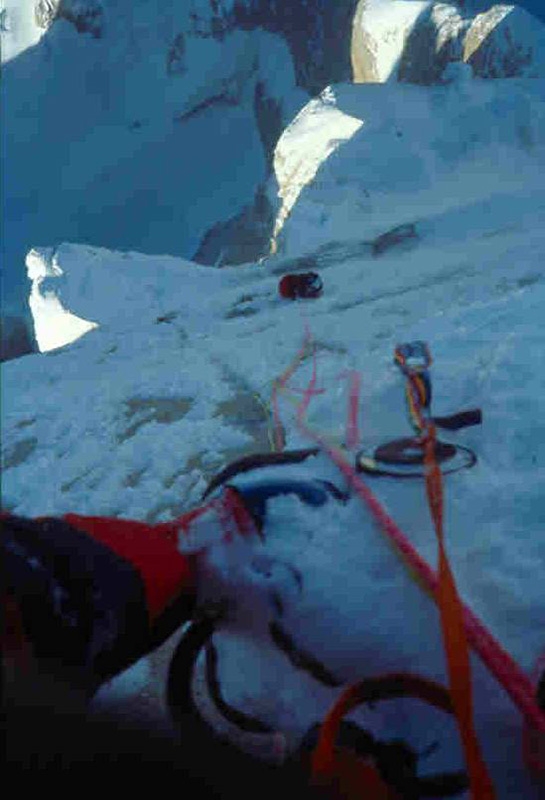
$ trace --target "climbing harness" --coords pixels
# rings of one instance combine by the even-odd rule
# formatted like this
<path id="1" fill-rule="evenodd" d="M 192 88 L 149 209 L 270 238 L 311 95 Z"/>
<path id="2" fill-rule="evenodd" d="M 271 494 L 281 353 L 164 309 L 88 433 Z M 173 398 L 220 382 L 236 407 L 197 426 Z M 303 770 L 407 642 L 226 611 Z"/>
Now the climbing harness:
<path id="1" fill-rule="evenodd" d="M 481 410 L 473 409 L 446 417 L 433 418 L 431 414 L 431 383 L 428 372 L 431 361 L 429 349 L 418 342 L 396 348 L 395 360 L 407 378 L 407 400 L 409 413 L 418 437 L 386 443 L 378 454 L 382 463 L 391 465 L 398 462 L 409 468 L 416 465 L 424 479 L 439 550 L 439 569 L 437 575 L 417 552 L 349 462 L 346 451 L 330 443 L 324 436 L 307 425 L 305 417 L 311 398 L 320 390 L 316 390 L 316 357 L 314 352 L 312 377 L 298 409 L 297 420 L 301 432 L 315 443 L 313 448 L 283 453 L 284 437 L 279 434 L 278 394 L 289 389 L 288 382 L 306 355 L 310 336 L 308 329 L 304 344 L 292 363 L 274 384 L 272 405 L 274 413 L 277 452 L 249 457 L 231 465 L 212 481 L 205 496 L 237 475 L 263 465 L 299 463 L 321 451 L 328 455 L 346 479 L 348 485 L 365 503 L 375 520 L 394 544 L 410 569 L 439 606 L 449 676 L 451 712 L 455 715 L 463 742 L 472 800 L 493 800 L 494 790 L 480 751 L 473 726 L 468 644 L 472 646 L 524 715 L 528 731 L 537 736 L 545 734 L 545 715 L 536 702 L 536 687 L 459 597 L 444 546 L 442 474 L 452 470 L 453 448 L 472 466 L 477 458 L 469 449 L 438 441 L 436 427 L 453 430 L 481 423 Z M 404 786 L 405 795 L 388 785 L 380 765 L 380 746 L 362 732 L 370 761 L 356 765 L 343 759 L 353 789 L 356 784 L 372 798 L 415 798 L 431 796 L 421 784 L 416 785 L 413 768 L 411 787 Z M 341 681 L 312 655 L 301 649 L 277 618 L 269 627 L 270 638 L 295 667 L 304 670 L 326 686 L 339 686 Z M 250 731 L 252 720 L 225 705 L 218 691 L 219 682 L 212 677 L 218 661 L 209 655 L 206 660 L 210 695 L 220 713 L 241 729 L 254 734 L 272 736 L 271 731 Z M 258 527 L 262 526 L 268 498 L 286 492 L 285 481 L 266 481 L 254 483 L 261 506 L 251 514 Z M 310 481 L 311 486 L 290 491 L 311 504 L 325 492 L 336 495 L 321 482 Z M 442 787 L 444 796 L 462 791 L 467 785 L 463 773 L 456 773 L 434 787 Z M 252 491 L 244 499 L 244 487 L 237 485 L 236 490 L 243 501 L 251 499 Z M 320 773 L 320 752 L 317 748 L 313 762 Z M 342 744 L 343 727 L 337 712 Z M 341 697 L 352 696 L 350 686 Z M 332 728 L 325 725 L 320 730 L 331 732 Z M 326 720 L 330 722 L 336 705 Z"/>
<path id="2" fill-rule="evenodd" d="M 291 464 L 301 463 L 312 455 L 316 455 L 320 452 L 319 448 L 307 448 L 293 451 L 252 454 L 233 461 L 210 481 L 202 496 L 203 501 L 220 486 L 226 483 L 236 476 L 262 467 L 279 466 Z"/>
<path id="3" fill-rule="evenodd" d="M 208 726 L 209 734 L 218 737 L 218 731 L 227 726 L 226 738 L 237 742 L 241 749 L 249 748 L 250 752 L 265 760 L 270 760 L 266 744 L 258 742 L 247 734 L 272 733 L 269 728 L 261 726 L 253 719 L 231 707 L 222 698 L 217 675 L 217 656 L 212 639 L 213 631 L 222 625 L 223 613 L 211 613 L 206 609 L 197 616 L 180 641 L 170 667 L 168 702 L 173 720 L 181 725 L 189 713 L 198 716 L 199 710 L 192 694 L 191 685 L 193 673 L 201 675 L 201 692 L 206 691 L 209 711 L 215 723 Z M 242 503 L 257 530 L 262 535 L 270 500 L 282 496 L 292 495 L 308 506 L 318 508 L 331 499 L 340 504 L 345 504 L 349 497 L 329 481 L 310 479 L 245 478 L 246 473 L 259 467 L 298 463 L 319 451 L 315 448 L 288 453 L 271 453 L 244 458 L 233 464 L 213 479 L 204 494 L 208 498 L 205 509 L 218 500 L 217 490 L 222 489 L 220 497 L 228 490 L 235 491 L 237 500 Z M 281 600 L 273 589 L 270 599 L 278 619 L 270 623 L 269 630 L 271 641 L 293 665 L 309 674 L 324 685 L 338 687 L 342 685 L 342 681 L 333 676 L 319 661 L 299 648 L 287 632 L 283 630 L 279 620 L 284 612 Z M 298 591 L 302 588 L 302 576 L 293 566 L 284 564 L 291 572 Z M 257 573 L 268 570 L 256 563 L 260 559 L 255 559 L 251 566 Z M 201 651 L 206 655 L 199 671 L 198 658 Z M 234 486 L 228 483 L 236 476 L 243 479 Z"/>
<path id="4" fill-rule="evenodd" d="M 433 775 L 422 778 L 417 775 L 417 754 L 403 741 L 380 742 L 368 733 L 354 726 L 345 731 L 344 741 L 338 741 L 343 717 L 361 704 L 407 697 L 418 699 L 452 716 L 454 711 L 449 692 L 438 683 L 409 673 L 394 673 L 368 678 L 346 688 L 327 715 L 316 736 L 314 730 L 302 747 L 314 745 L 311 761 L 313 783 L 327 787 L 333 796 L 347 800 L 357 800 L 362 797 L 362 787 L 367 791 L 366 797 L 388 800 L 418 800 L 423 797 L 443 797 L 457 795 L 468 789 L 468 776 L 462 771 Z"/>
<path id="5" fill-rule="evenodd" d="M 200 753 L 211 745 L 219 744 L 230 751 L 229 763 L 232 767 L 233 757 L 242 754 L 256 759 L 263 766 L 269 765 L 280 766 L 286 761 L 286 743 L 283 735 L 255 717 L 241 711 L 227 702 L 221 692 L 219 676 L 219 657 L 213 641 L 215 631 L 220 630 L 225 619 L 226 609 L 203 607 L 184 632 L 177 646 L 169 667 L 166 698 L 172 721 L 184 743 L 184 747 L 193 747 Z"/>
<path id="6" fill-rule="evenodd" d="M 402 673 L 369 678 L 345 691 L 328 715 L 324 724 L 312 726 L 294 751 L 288 753 L 282 735 L 260 720 L 233 707 L 222 696 L 218 674 L 218 655 L 212 639 L 214 632 L 221 629 L 224 612 L 219 608 L 200 609 L 199 614 L 182 635 L 171 662 L 168 679 L 167 702 L 173 721 L 181 734 L 190 729 L 192 739 L 196 738 L 199 747 L 205 746 L 207 741 L 217 741 L 285 770 L 287 779 L 303 779 L 305 783 L 314 778 L 314 784 L 329 784 L 328 797 L 337 797 L 335 784 L 342 784 L 343 800 L 360 799 L 361 773 L 365 773 L 369 788 L 371 775 L 375 790 L 379 789 L 383 794 L 370 794 L 371 800 L 419 800 L 426 797 L 452 797 L 460 794 L 468 787 L 467 775 L 462 771 L 419 776 L 417 767 L 420 756 L 406 743 L 400 740 L 382 741 L 355 723 L 341 721 L 342 717 L 358 705 L 403 697 L 417 698 L 449 714 L 453 713 L 448 691 L 439 685 L 416 676 Z M 347 764 L 355 774 L 356 779 L 349 780 Z"/>
<path id="7" fill-rule="evenodd" d="M 343 685 L 344 681 L 337 677 L 319 661 L 316 657 L 300 648 L 295 642 L 293 637 L 283 628 L 280 622 L 276 620 L 269 623 L 269 633 L 274 644 L 283 652 L 294 667 L 303 671 L 310 675 L 318 682 L 325 686 L 333 688 L 337 688 Z"/>
<path id="8" fill-rule="evenodd" d="M 431 573 L 436 582 L 432 592 L 439 608 L 448 669 L 450 689 L 468 767 L 472 800 L 492 800 L 495 796 L 493 786 L 480 751 L 473 725 L 470 666 L 463 611 L 445 551 L 443 534 L 442 475 L 434 455 L 437 443 L 435 424 L 430 420 L 431 386 L 427 372 L 431 359 L 428 348 L 417 342 L 415 346 L 408 345 L 396 349 L 395 357 L 410 379 L 407 392 L 413 424 L 421 435 L 419 442 L 423 447 L 427 496 L 436 533 L 439 551 L 439 569 L 437 578 Z M 395 530 L 395 539 L 403 543 L 405 554 L 410 553 L 413 564 L 417 555 L 402 533 L 388 516 L 339 450 L 330 446 L 320 434 L 310 429 L 304 420 L 316 382 L 316 355 L 314 351 L 312 375 L 307 393 L 301 402 L 297 418 L 300 430 L 324 449 L 349 480 L 352 486 L 368 506 L 377 520 L 381 519 L 383 528 L 391 533 Z"/>

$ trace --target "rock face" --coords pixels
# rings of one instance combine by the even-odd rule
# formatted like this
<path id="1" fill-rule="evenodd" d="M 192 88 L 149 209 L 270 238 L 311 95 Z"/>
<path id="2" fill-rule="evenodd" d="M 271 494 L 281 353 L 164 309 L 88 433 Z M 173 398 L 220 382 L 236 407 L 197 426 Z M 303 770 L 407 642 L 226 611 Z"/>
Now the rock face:
<path id="1" fill-rule="evenodd" d="M 46 29 L 50 26 L 57 16 L 58 8 L 61 0 L 36 0 L 34 13 L 35 15 L 36 24 L 41 28 Z"/>
<path id="2" fill-rule="evenodd" d="M 250 259 L 263 253 L 261 246 L 248 247 L 249 240 L 268 240 L 259 230 L 264 218 L 255 194 L 268 176 L 273 150 L 281 131 L 309 96 L 297 87 L 290 50 L 282 35 L 264 32 L 256 5 L 250 17 L 251 3 L 165 0 L 134 3 L 130 0 L 102 4 L 96 0 L 24 0 L 9 0 L 8 14 L 2 17 L 12 54 L 4 72 L 6 124 L 1 128 L 6 156 L 6 218 L 13 221 L 3 257 L 9 268 L 5 302 L 18 309 L 26 302 L 27 285 L 21 278 L 26 256 L 37 243 L 54 245 L 64 240 L 89 242 L 148 252 L 167 252 L 191 258 L 212 228 L 242 214 L 257 222 L 237 256 L 231 247 L 231 257 Z M 37 44 L 32 47 L 14 37 L 30 20 Z M 66 185 L 70 186 L 70 213 L 65 213 Z M 62 169 L 64 188 L 53 178 Z M 56 119 L 63 118 L 61 129 L 53 130 Z"/>
<path id="3" fill-rule="evenodd" d="M 543 78 L 545 74 L 545 26 L 521 8 L 497 5 L 493 7 L 486 13 L 477 15 L 472 22 L 464 39 L 463 60 L 471 64 L 475 75 L 485 78 L 520 77 Z"/>
<path id="4" fill-rule="evenodd" d="M 197 263 L 218 266 L 248 263 L 256 260 L 268 253 L 275 219 L 275 211 L 263 186 L 258 188 L 253 202 L 246 207 L 238 214 L 226 222 L 220 222 L 213 226 L 203 238 L 193 258 Z"/>
<path id="5" fill-rule="evenodd" d="M 542 77 L 545 73 L 545 26 L 526 11 L 514 5 L 492 4 L 485 10 L 473 0 L 463 3 L 436 3 L 429 0 L 406 2 L 398 0 L 360 0 L 355 13 L 352 37 L 352 68 L 355 82 L 384 82 L 391 80 L 426 85 L 442 82 L 447 64 L 462 61 L 471 65 L 474 76 L 483 78 Z"/>
<path id="6" fill-rule="evenodd" d="M 0 321 L 0 361 L 5 361 L 34 351 L 35 347 L 32 337 L 23 318 L 11 315 L 4 315 Z"/>
<path id="7" fill-rule="evenodd" d="M 226 0 L 210 0 L 210 9 L 192 12 L 187 37 L 222 41 L 235 30 L 251 31 L 257 28 L 281 36 L 287 44 L 293 61 L 296 85 L 310 94 L 319 94 L 329 83 L 351 80 L 350 51 L 350 31 L 357 0 L 338 0 L 334 4 L 324 0 L 315 0 L 311 3 L 291 0 L 236 0 L 229 9 Z M 207 232 L 193 258 L 200 263 L 239 263 L 256 259 L 266 254 L 276 234 L 274 227 L 275 212 L 282 214 L 282 210 L 273 208 L 271 201 L 259 187 L 253 202 L 229 220 L 217 223 Z M 258 77 L 254 94 L 254 112 L 262 141 L 268 170 L 272 167 L 274 150 L 285 126 L 290 120 L 289 109 L 283 107 L 270 84 L 270 78 L 275 66 L 263 64 L 259 75 L 268 74 L 268 80 L 264 81 Z M 178 64 L 183 60 L 176 55 L 184 44 L 180 42 L 173 49 L 172 64 Z M 280 206 L 286 205 L 281 197 Z"/>
<path id="8" fill-rule="evenodd" d="M 313 94 L 318 94 L 327 84 L 350 79 L 350 33 L 357 0 L 336 0 L 335 4 L 326 0 L 229 0 L 195 0 L 188 13 L 188 24 L 186 30 L 175 34 L 168 57 L 168 66 L 178 72 L 185 52 L 185 37 L 194 39 L 223 41 L 235 31 L 260 29 L 282 36 L 287 42 L 295 64 L 298 85 Z M 81 32 L 87 31 L 99 38 L 105 21 L 101 0 L 35 0 L 34 13 L 36 24 L 43 29 L 48 29 L 55 20 L 63 18 L 70 22 Z"/>
<path id="9" fill-rule="evenodd" d="M 345 141 L 349 140 L 362 125 L 362 121 L 343 112 L 336 106 L 334 94 L 329 90 L 325 90 L 319 97 L 312 100 L 300 112 L 282 134 L 275 152 L 274 169 L 277 191 L 281 204 L 275 222 L 271 244 L 271 253 L 277 253 L 278 238 L 289 215 L 303 189 L 313 181 L 320 167 Z"/>
<path id="10" fill-rule="evenodd" d="M 270 32 L 282 35 L 287 42 L 294 61 L 298 85 L 313 95 L 317 94 L 329 83 L 349 80 L 351 72 L 350 59 L 350 31 L 357 0 L 337 0 L 333 3 L 326 0 L 235 0 L 232 11 L 228 16 L 230 23 L 245 29 L 258 27 Z M 212 5 L 222 5 L 211 0 Z"/>
<path id="11" fill-rule="evenodd" d="M 408 34 L 403 52 L 400 57 L 397 71 L 398 81 L 428 85 L 440 82 L 448 63 L 461 61 L 463 56 L 463 40 L 470 23 L 464 19 L 456 5 L 430 4 L 429 9 L 420 14 L 413 29 Z"/>
<path id="12" fill-rule="evenodd" d="M 5 115 L 18 124 L 7 124 L 9 185 L 18 187 L 19 196 L 6 198 L 22 231 L 13 235 L 9 260 L 18 270 L 35 242 L 82 241 L 157 253 L 159 248 L 210 263 L 237 263 L 262 257 L 289 213 L 292 189 L 306 178 L 285 176 L 279 156 L 276 166 L 282 175 L 282 194 L 262 191 L 272 166 L 274 151 L 282 132 L 311 95 L 319 95 L 327 85 L 349 80 L 353 74 L 355 82 L 383 82 L 389 80 L 425 84 L 447 82 L 447 67 L 466 61 L 474 75 L 485 77 L 543 76 L 545 60 L 544 28 L 530 14 L 511 6 L 495 5 L 477 14 L 475 1 L 440 3 L 424 0 L 247 0 L 194 0 L 189 4 L 174 0 L 104 3 L 100 0 L 28 0 L 27 18 L 39 26 L 44 44 L 24 54 L 37 80 L 52 86 L 52 67 L 69 76 L 75 93 L 86 100 L 51 146 L 34 132 L 60 113 L 53 94 L 24 88 L 15 62 L 5 77 L 10 103 Z M 148 191 L 130 183 L 142 167 L 137 154 L 145 150 L 137 142 L 160 142 L 164 152 L 199 115 L 215 110 L 226 121 L 243 104 L 251 128 L 253 115 L 263 148 L 264 168 L 259 145 L 225 152 L 225 162 L 248 162 L 251 149 L 258 165 L 245 185 L 237 173 L 235 195 L 195 220 L 200 203 L 192 194 L 173 196 L 174 179 L 156 183 L 156 191 L 162 198 L 161 234 L 134 221 L 141 212 Z M 85 179 L 66 177 L 80 206 L 77 215 L 64 214 L 61 198 L 51 188 L 69 146 L 75 162 L 84 163 Z M 115 242 L 102 222 L 104 206 L 115 208 Z M 166 174 L 161 157 L 153 154 L 158 163 L 153 180 Z M 97 165 L 85 148 L 96 138 Z M 37 125 L 24 111 L 36 104 Z M 336 134 L 321 154 L 335 150 Z M 54 176 L 35 181 L 39 169 Z M 228 185 L 219 167 L 217 184 Z M 166 128 L 159 133 L 147 133 L 159 124 Z M 134 160 L 134 170 L 121 166 Z M 188 153 L 191 145 L 177 145 Z M 202 195 L 213 196 L 207 186 Z M 173 218 L 171 229 L 163 221 Z M 122 140 L 128 130 L 131 140 Z"/>
<path id="13" fill-rule="evenodd" d="M 53 148 L 29 129 L 9 131 L 10 186 L 18 186 L 21 196 L 32 197 L 40 212 L 31 219 L 32 209 L 25 213 L 19 237 L 13 237 L 9 261 L 21 269 L 26 255 L 37 242 L 82 241 L 156 253 L 161 247 L 172 253 L 226 263 L 255 259 L 266 253 L 276 209 L 272 194 L 267 201 L 260 189 L 266 182 L 280 134 L 312 94 L 318 94 L 327 84 L 351 79 L 350 33 L 357 0 L 192 0 L 191 4 L 168 0 L 144 3 L 121 2 L 104 4 L 99 0 L 30 0 L 27 13 L 44 32 L 41 46 L 24 55 L 40 80 L 49 86 L 52 67 L 70 75 L 71 89 L 86 100 Z M 132 185 L 133 177 L 142 168 L 136 153 L 145 151 L 135 140 L 161 142 L 163 151 L 203 114 L 215 110 L 225 119 L 242 104 L 248 104 L 250 128 L 252 110 L 263 147 L 265 167 L 248 187 L 237 177 L 237 200 L 212 209 L 206 221 L 194 219 L 199 204 L 193 196 L 172 198 L 171 179 L 159 180 L 155 188 L 173 222 L 171 233 L 165 227 L 159 243 L 147 226 L 135 224 L 146 191 Z M 67 146 L 72 149 L 74 162 L 84 163 L 85 182 L 68 176 L 72 193 L 82 205 L 77 216 L 62 212 L 62 199 L 44 187 L 54 182 L 42 178 L 35 188 L 37 169 L 57 173 L 57 161 L 63 165 Z M 15 85 L 17 80 L 6 74 L 6 84 L 13 79 L 9 117 L 26 125 L 25 108 L 36 101 L 31 91 Z M 44 92 L 37 99 L 36 117 L 51 120 L 59 113 L 52 94 Z M 101 212 L 105 206 L 114 208 L 116 239 L 109 238 Z M 154 153 L 146 162 L 159 161 L 153 180 L 164 174 L 161 157 Z M 242 160 L 239 152 L 226 150 L 225 160 Z M 166 126 L 165 132 L 148 134 L 152 127 Z M 128 159 L 134 160 L 134 171 L 122 168 Z M 121 128 L 130 132 L 131 139 L 124 142 Z M 92 155 L 88 152 L 95 137 L 98 143 Z M 116 131 L 113 137 L 101 136 L 101 131 Z M 228 184 L 218 170 L 218 183 Z M 191 146 L 180 142 L 180 148 L 188 152 Z M 118 202 L 126 189 L 125 202 Z M 73 36 L 75 30 L 88 36 Z M 187 226 L 180 231 L 179 219 Z M 11 74 L 19 72 L 15 62 Z"/>
<path id="14" fill-rule="evenodd" d="M 513 215 L 513 195 L 539 180 L 544 124 L 542 90 L 540 81 L 474 81 L 470 65 L 459 62 L 448 65 L 449 84 L 430 90 L 426 87 L 395 83 L 334 86 L 300 112 L 281 137 L 275 153 L 275 178 L 282 204 L 275 226 L 276 253 L 288 259 L 298 254 L 318 254 L 318 266 L 322 265 L 323 248 L 345 240 L 359 244 L 356 249 L 386 259 L 410 252 L 437 227 L 447 232 L 449 215 L 454 213 L 451 195 L 454 181 L 460 205 L 469 208 L 481 204 L 484 192 L 494 191 L 506 198 L 502 213 Z M 466 230 L 468 222 L 461 217 L 451 223 Z"/>
<path id="15" fill-rule="evenodd" d="M 257 188 L 253 201 L 240 212 L 228 220 L 219 222 L 206 233 L 193 257 L 197 263 L 216 265 L 246 263 L 257 260 L 268 253 L 279 204 L 274 202 L 265 190 L 265 182 Z M 278 97 L 270 96 L 266 81 L 258 80 L 254 93 L 254 113 L 265 156 L 268 176 L 272 170 L 275 148 L 285 127 L 288 111 Z"/>
<path id="16" fill-rule="evenodd" d="M 250 0 L 196 0 L 188 14 L 189 20 L 185 35 L 189 39 L 224 41 L 229 35 L 238 30 L 249 31 L 259 29 L 282 36 L 287 42 L 294 62 L 298 85 L 312 94 L 318 94 L 328 83 L 349 80 L 351 75 L 350 54 L 350 32 L 357 0 L 336 0 L 335 4 L 326 0 Z M 58 5 L 60 0 L 39 0 L 44 7 L 42 15 L 51 18 L 49 7 Z M 185 47 L 178 33 L 173 43 L 173 57 L 177 59 L 176 51 Z"/>
<path id="17" fill-rule="evenodd" d="M 377 82 L 381 83 L 390 79 L 404 50 L 406 38 L 415 25 L 421 12 L 432 4 L 428 2 L 388 2 L 388 0 L 359 0 L 355 13 L 353 22 L 351 48 L 351 58 L 354 82 L 358 83 Z"/>
<path id="18" fill-rule="evenodd" d="M 77 31 L 81 33 L 88 32 L 98 39 L 102 35 L 103 21 L 103 9 L 100 0 L 37 0 L 35 7 L 35 16 L 36 24 L 40 27 L 46 29 L 57 19 L 64 19 L 73 24 Z"/>

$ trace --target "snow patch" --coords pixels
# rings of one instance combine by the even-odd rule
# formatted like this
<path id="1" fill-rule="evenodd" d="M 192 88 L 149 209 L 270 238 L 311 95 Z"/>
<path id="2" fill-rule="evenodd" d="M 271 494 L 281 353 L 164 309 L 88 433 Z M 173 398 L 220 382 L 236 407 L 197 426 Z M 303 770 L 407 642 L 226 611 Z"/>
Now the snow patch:
<path id="1" fill-rule="evenodd" d="M 314 179 L 319 168 L 344 142 L 352 137 L 363 124 L 362 120 L 344 113 L 335 106 L 335 95 L 331 87 L 323 91 L 319 98 L 310 101 L 299 113 L 283 133 L 275 149 L 273 164 L 281 206 L 276 219 L 273 232 L 272 252 L 276 251 L 278 237 L 303 188 Z"/>

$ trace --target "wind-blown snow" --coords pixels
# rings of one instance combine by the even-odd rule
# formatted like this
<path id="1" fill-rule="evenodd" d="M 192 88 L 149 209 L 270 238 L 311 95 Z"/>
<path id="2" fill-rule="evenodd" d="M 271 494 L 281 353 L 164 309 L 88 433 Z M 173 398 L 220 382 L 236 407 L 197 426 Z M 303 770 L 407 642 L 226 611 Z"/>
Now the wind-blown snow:
<path id="1" fill-rule="evenodd" d="M 475 406 L 483 408 L 484 425 L 442 437 L 472 447 L 480 457 L 477 466 L 446 479 L 446 528 L 450 556 L 462 596 L 525 670 L 530 671 L 545 647 L 543 582 L 545 503 L 545 374 L 539 358 L 544 348 L 545 155 L 545 90 L 538 80 L 490 81 L 458 80 L 447 86 L 335 86 L 297 118 L 312 114 L 316 130 L 332 121 L 335 139 L 338 113 L 361 122 L 311 178 L 301 166 L 304 186 L 281 232 L 279 254 L 258 264 L 216 269 L 165 256 L 146 256 L 75 245 L 36 249 L 32 257 L 35 293 L 51 293 L 63 309 L 98 326 L 68 346 L 3 365 L 3 505 L 19 514 L 104 514 L 153 520 L 170 519 L 199 500 L 207 478 L 236 455 L 268 448 L 267 407 L 274 380 L 295 357 L 307 322 L 317 346 L 318 382 L 326 391 L 312 399 L 309 422 L 342 439 L 346 415 L 345 369 L 358 369 L 362 377 L 360 421 L 364 443 L 409 435 L 401 378 L 392 363 L 393 346 L 400 341 L 427 339 L 434 357 L 434 413 L 444 414 Z M 346 681 L 390 669 L 411 669 L 446 682 L 437 611 L 400 562 L 357 500 L 312 512 L 290 496 L 274 500 L 260 556 L 298 567 L 304 579 L 301 592 L 282 570 L 272 582 L 284 605 L 283 624 L 297 641 Z M 226 573 L 225 584 L 238 611 L 230 629 L 217 637 L 224 698 L 280 728 L 294 743 L 337 696 L 291 666 L 266 637 L 268 582 L 242 563 Z M 500 800 L 538 798 L 521 764 L 521 716 L 483 667 L 474 659 L 476 725 Z M 453 722 L 405 700 L 364 712 L 360 719 L 378 734 L 408 736 L 418 749 L 439 738 L 441 747 L 422 766 L 431 771 L 462 766 Z M 436 546 L 421 482 L 376 479 L 369 482 L 424 558 L 435 564 Z M 279 275 L 305 264 L 322 274 L 324 296 L 307 304 L 281 301 L 276 291 Z M 293 408 L 285 400 L 280 407 L 290 448 L 308 444 L 295 426 Z M 414 226 L 412 237 L 378 248 L 376 239 L 401 224 Z M 322 455 L 300 470 L 342 480 Z M 308 358 L 292 381 L 299 389 L 308 383 L 312 366 Z M 303 135 L 296 163 L 313 162 Z M 250 615 L 249 592 L 263 612 Z M 290 147 L 297 142 L 295 122 Z"/>

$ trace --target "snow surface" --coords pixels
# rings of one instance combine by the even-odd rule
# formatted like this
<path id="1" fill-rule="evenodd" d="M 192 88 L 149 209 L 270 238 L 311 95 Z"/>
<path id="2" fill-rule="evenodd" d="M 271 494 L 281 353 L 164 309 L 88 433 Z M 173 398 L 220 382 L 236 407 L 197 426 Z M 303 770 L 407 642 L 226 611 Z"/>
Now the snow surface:
<path id="1" fill-rule="evenodd" d="M 273 238 L 277 237 L 305 185 L 312 181 L 322 163 L 342 144 L 353 136 L 363 123 L 361 120 L 344 113 L 337 108 L 334 96 L 329 100 L 329 95 L 326 90 L 319 98 L 315 99 L 305 106 L 285 130 L 276 146 L 273 166 L 278 188 L 278 195 L 282 201 L 273 230 Z"/>
<path id="2" fill-rule="evenodd" d="M 340 85 L 329 91 L 339 112 L 363 122 L 355 134 L 323 163 L 311 185 L 302 193 L 280 236 L 279 251 L 287 255 L 309 251 L 331 242 L 368 240 L 401 223 L 421 224 L 426 246 L 432 236 L 435 247 L 442 240 L 442 259 L 448 258 L 448 242 L 454 245 L 454 258 L 459 258 L 458 238 L 470 227 L 489 224 L 486 206 L 498 207 L 497 227 L 529 212 L 526 206 L 513 210 L 512 197 L 532 195 L 538 206 L 542 197 L 542 174 L 535 164 L 542 157 L 545 128 L 542 81 L 471 80 L 464 65 L 457 65 L 457 74 L 449 92 L 438 86 L 421 91 L 421 87 L 399 84 Z M 326 141 L 332 98 L 324 94 L 320 101 L 311 101 L 279 140 L 275 159 L 282 164 L 285 147 L 293 162 L 292 145 L 311 126 Z M 314 164 L 314 150 L 299 150 L 298 160 Z M 277 178 L 282 190 L 285 179 L 281 175 Z"/>
<path id="3" fill-rule="evenodd" d="M 7 31 L 2 34 L 2 169 L 3 223 L 10 236 L 2 236 L 3 306 L 13 314 L 28 316 L 28 285 L 24 259 L 32 246 L 58 244 L 66 240 L 108 247 L 192 257 L 206 232 L 214 225 L 231 218 L 252 202 L 257 186 L 266 178 L 267 162 L 254 111 L 254 90 L 259 81 L 265 86 L 265 96 L 275 99 L 287 120 L 309 97 L 295 86 L 293 62 L 285 40 L 262 30 L 232 32 L 221 41 L 190 35 L 190 11 L 200 13 L 205 23 L 213 13 L 208 0 L 187 3 L 163 0 L 160 12 L 150 3 L 117 3 L 106 6 L 103 36 L 80 33 L 65 19 L 56 20 L 45 33 L 34 25 L 33 3 L 8 0 L 5 10 Z M 167 57 L 177 36 L 185 42 L 178 73 L 167 70 Z"/>
<path id="4" fill-rule="evenodd" d="M 411 86 L 334 86 L 302 113 L 317 115 L 315 129 L 338 124 L 330 104 L 362 123 L 303 188 L 281 233 L 281 255 L 237 268 L 204 268 L 178 258 L 142 255 L 71 244 L 35 250 L 29 261 L 35 297 L 98 326 L 66 346 L 3 365 L 3 506 L 22 515 L 82 513 L 154 520 L 171 519 L 198 501 L 209 477 L 237 455 L 268 448 L 267 408 L 274 381 L 299 349 L 307 323 L 317 344 L 318 382 L 326 391 L 312 400 L 309 422 L 341 440 L 345 426 L 347 394 L 343 371 L 359 369 L 363 387 L 360 410 L 362 441 L 370 443 L 409 434 L 400 375 L 391 362 L 397 342 L 427 339 L 434 357 L 434 413 L 444 414 L 475 406 L 483 408 L 484 424 L 444 437 L 476 449 L 478 466 L 446 479 L 446 526 L 449 553 L 462 596 L 523 668 L 529 672 L 544 649 L 545 469 L 544 275 L 545 225 L 545 89 L 539 81 L 461 81 L 433 89 Z M 254 554 L 298 568 L 304 580 L 300 591 L 289 578 L 290 570 L 276 570 L 272 583 L 284 605 L 283 625 L 298 642 L 346 681 L 392 669 L 411 669 L 446 682 L 436 607 L 414 582 L 357 500 L 311 511 L 291 496 L 273 501 L 264 544 Z M 217 637 L 224 698 L 283 731 L 294 743 L 339 694 L 319 686 L 273 648 L 266 634 L 271 583 L 241 557 L 208 592 L 228 593 L 234 607 L 230 627 Z M 477 730 L 500 800 L 538 798 L 521 763 L 521 715 L 479 662 L 473 658 Z M 421 765 L 427 771 L 461 767 L 462 759 L 453 722 L 411 701 L 396 701 L 355 716 L 377 733 L 406 736 L 419 749 L 439 739 L 441 747 Z M 435 564 L 436 546 L 421 483 L 380 478 L 368 481 L 424 558 Z M 324 296 L 307 304 L 282 301 L 277 294 L 278 275 L 298 267 L 303 254 L 324 279 Z M 417 237 L 375 256 L 369 242 L 398 224 L 415 223 Z M 112 697 L 130 697 L 146 678 L 142 664 L 111 687 Z M 295 425 L 292 405 L 280 406 L 290 448 L 308 444 Z M 341 479 L 323 455 L 295 471 Z M 210 575 L 221 573 L 224 551 L 214 547 L 209 554 Z M 308 384 L 312 365 L 307 358 L 292 383 L 300 388 Z M 302 135 L 299 162 L 313 158 Z M 110 686 L 98 698 L 107 703 Z"/>
<path id="5" fill-rule="evenodd" d="M 1 40 L 1 57 L 2 63 L 6 63 L 30 47 L 38 43 L 44 31 L 36 23 L 34 13 L 35 0 L 2 0 L 0 6 L 3 22 L 0 32 Z"/>
<path id="6" fill-rule="evenodd" d="M 358 23 L 353 35 L 363 36 L 364 31 L 372 31 L 374 53 L 374 69 L 378 82 L 384 82 L 390 79 L 395 80 L 395 70 L 405 42 L 421 14 L 432 5 L 430 0 L 376 0 L 367 0 L 362 13 L 356 19 Z"/>
<path id="7" fill-rule="evenodd" d="M 519 77 L 543 78 L 545 73 L 545 28 L 532 13 L 527 12 L 533 8 L 529 3 L 510 4 L 487 2 L 487 0 L 466 0 L 462 2 L 439 3 L 432 0 L 360 0 L 354 19 L 352 43 L 352 61 L 354 69 L 354 79 L 358 82 L 375 82 L 400 81 L 427 85 L 442 82 L 442 74 L 447 62 L 463 60 L 470 63 L 475 75 L 488 78 Z M 536 15 L 543 19 L 543 8 Z"/>

